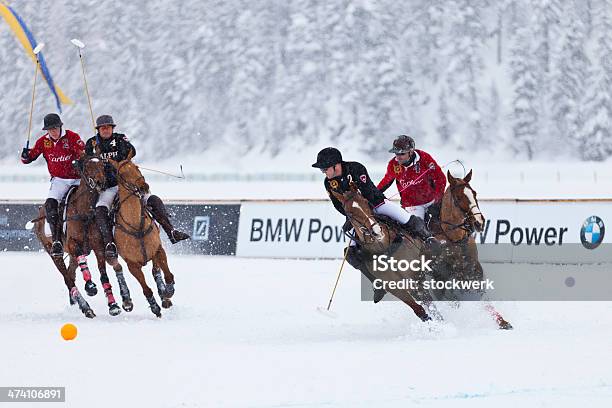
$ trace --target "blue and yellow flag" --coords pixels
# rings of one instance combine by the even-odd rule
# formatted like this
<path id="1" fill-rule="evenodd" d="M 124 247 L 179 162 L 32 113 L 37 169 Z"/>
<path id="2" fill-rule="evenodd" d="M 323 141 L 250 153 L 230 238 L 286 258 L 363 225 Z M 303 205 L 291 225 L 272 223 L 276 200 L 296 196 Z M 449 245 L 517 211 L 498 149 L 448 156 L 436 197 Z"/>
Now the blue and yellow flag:
<path id="1" fill-rule="evenodd" d="M 36 57 L 32 51 L 37 45 L 35 38 L 22 19 L 10 6 L 0 0 L 0 14 L 8 24 L 23 47 L 32 60 L 36 63 Z M 72 102 L 61 90 L 54 82 L 46 63 L 42 52 L 39 52 L 38 57 L 42 74 L 56 100 L 57 108 L 61 113 L 61 104 L 72 104 Z"/>

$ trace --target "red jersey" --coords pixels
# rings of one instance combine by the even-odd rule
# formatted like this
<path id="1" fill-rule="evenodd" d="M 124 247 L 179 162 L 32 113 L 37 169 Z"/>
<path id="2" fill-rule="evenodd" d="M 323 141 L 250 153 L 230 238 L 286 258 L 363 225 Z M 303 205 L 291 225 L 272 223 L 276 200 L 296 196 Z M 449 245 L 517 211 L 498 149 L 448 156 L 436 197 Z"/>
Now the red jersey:
<path id="1" fill-rule="evenodd" d="M 414 160 L 410 165 L 406 166 L 400 164 L 395 157 L 389 161 L 386 173 L 384 177 L 378 184 L 377 188 L 384 192 L 392 183 L 395 179 L 401 198 L 401 206 L 408 207 L 423 205 L 433 200 L 436 201 L 441 201 L 446 185 L 446 178 L 441 169 L 432 157 L 427 153 L 423 151 L 414 149 L 416 156 Z M 429 170 L 424 176 L 420 177 L 429 168 L 432 163 L 434 168 Z M 413 185 L 409 184 L 419 178 Z"/>
<path id="2" fill-rule="evenodd" d="M 20 159 L 25 164 L 29 163 L 35 160 L 42 154 L 47 162 L 48 169 L 51 177 L 55 177 L 67 179 L 79 179 L 80 176 L 77 170 L 73 168 L 72 161 L 79 158 L 84 150 L 84 144 L 79 135 L 69 130 L 65 130 L 64 134 L 56 141 L 51 138 L 48 133 L 39 138 L 36 142 L 34 146 L 29 152 L 29 160 Z"/>

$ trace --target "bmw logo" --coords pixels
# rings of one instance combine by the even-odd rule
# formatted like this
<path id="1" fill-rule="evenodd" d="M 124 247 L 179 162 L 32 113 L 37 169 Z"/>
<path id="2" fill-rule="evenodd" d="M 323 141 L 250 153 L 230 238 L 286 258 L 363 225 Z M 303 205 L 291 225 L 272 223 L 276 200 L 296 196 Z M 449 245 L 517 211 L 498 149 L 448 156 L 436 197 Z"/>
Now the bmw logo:
<path id="1" fill-rule="evenodd" d="M 603 220 L 597 216 L 589 216 L 584 222 L 582 226 L 580 235 L 581 241 L 584 247 L 588 249 L 594 249 L 598 247 L 602 242 L 604 238 L 605 232 L 605 228 Z"/>

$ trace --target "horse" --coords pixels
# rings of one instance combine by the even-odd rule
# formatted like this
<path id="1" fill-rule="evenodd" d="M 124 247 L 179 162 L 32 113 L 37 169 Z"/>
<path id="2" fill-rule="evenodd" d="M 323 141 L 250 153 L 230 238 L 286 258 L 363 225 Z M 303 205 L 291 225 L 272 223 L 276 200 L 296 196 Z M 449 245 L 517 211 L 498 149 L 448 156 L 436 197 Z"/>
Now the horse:
<path id="1" fill-rule="evenodd" d="M 104 292 L 108 300 L 109 314 L 117 316 L 121 310 L 116 304 L 106 270 L 103 246 L 99 230 L 95 224 L 93 209 L 99 192 L 104 187 L 105 179 L 102 162 L 98 158 L 84 156 L 82 160 L 81 179 L 79 186 L 70 192 L 66 198 L 65 206 L 66 210 L 66 233 L 62 236 L 64 243 L 64 247 L 69 255 L 69 267 L 65 265 L 64 259 L 51 256 L 51 249 L 52 241 L 45 233 L 45 210 L 43 206 L 39 210 L 39 217 L 31 221 L 34 225 L 34 230 L 37 237 L 61 274 L 68 289 L 70 305 L 76 303 L 85 316 L 89 318 L 95 317 L 95 313 L 77 289 L 75 283 L 75 273 L 78 265 L 85 281 L 85 291 L 90 296 L 96 296 L 97 288 L 92 279 L 87 263 L 87 256 L 93 248 L 97 261 Z M 112 264 L 118 280 L 123 301 L 123 309 L 130 312 L 133 307 L 125 280 L 123 276 L 121 265 L 116 260 Z"/>
<path id="2" fill-rule="evenodd" d="M 373 266 L 374 256 L 387 255 L 392 256 L 397 260 L 414 260 L 429 252 L 422 241 L 409 235 L 405 235 L 399 226 L 394 224 L 392 220 L 381 217 L 375 216 L 368 202 L 361 194 L 355 184 L 351 182 L 349 191 L 341 193 L 332 190 L 332 194 L 340 201 L 355 231 L 354 239 L 359 245 L 363 254 L 364 266 L 370 274 L 384 282 L 397 282 L 409 280 L 420 283 L 425 277 L 422 271 L 403 271 L 398 268 L 388 268 L 383 271 Z M 390 293 L 409 306 L 422 321 L 432 320 L 430 316 L 423 306 L 418 303 L 417 299 L 421 301 L 438 321 L 443 319 L 433 304 L 430 294 L 420 286 L 415 289 L 399 289 L 390 287 L 384 288 Z"/>
<path id="3" fill-rule="evenodd" d="M 432 217 L 430 221 L 430 228 L 439 240 L 446 241 L 443 253 L 435 260 L 434 273 L 437 280 L 444 280 L 452 279 L 467 281 L 482 281 L 484 275 L 482 266 L 479 261 L 476 243 L 473 233 L 482 231 L 485 224 L 485 219 L 480 209 L 476 192 L 471 186 L 472 170 L 463 178 L 454 178 L 448 170 L 447 175 L 449 186 L 445 191 L 441 203 L 439 219 Z M 503 318 L 494 308 L 491 303 L 485 300 L 484 307 L 495 319 L 500 329 L 512 329 L 512 325 Z M 459 300 L 454 293 L 444 292 L 436 296 L 439 300 Z M 484 293 L 480 292 L 475 294 L 481 299 Z M 459 297 L 467 294 L 463 293 Z"/>
<path id="4" fill-rule="evenodd" d="M 154 221 L 143 200 L 144 195 L 149 191 L 149 187 L 137 166 L 129 158 L 119 162 L 108 160 L 116 170 L 117 174 L 119 204 L 115 217 L 115 229 L 114 236 L 119 254 L 126 262 L 131 273 L 139 282 L 152 311 L 157 317 L 161 317 L 161 310 L 150 288 L 146 282 L 142 269 L 149 261 L 153 261 L 152 271 L 162 303 L 162 308 L 168 308 L 172 306 L 171 298 L 174 294 L 175 279 L 169 268 L 166 253 L 161 243 L 158 225 Z M 160 268 L 164 275 L 162 280 Z"/>

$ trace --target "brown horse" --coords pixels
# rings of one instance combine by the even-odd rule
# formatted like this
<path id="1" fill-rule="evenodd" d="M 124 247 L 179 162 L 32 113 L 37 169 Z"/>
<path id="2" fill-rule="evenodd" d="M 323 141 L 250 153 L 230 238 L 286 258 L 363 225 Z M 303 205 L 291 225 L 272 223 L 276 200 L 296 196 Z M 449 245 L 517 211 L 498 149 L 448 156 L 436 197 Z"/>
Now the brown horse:
<path id="1" fill-rule="evenodd" d="M 94 312 L 75 286 L 75 273 L 78 265 L 82 273 L 85 283 L 85 291 L 90 296 L 97 295 L 97 288 L 91 279 L 91 275 L 87 263 L 87 256 L 93 248 L 96 257 L 104 291 L 108 301 L 109 313 L 114 316 L 120 314 L 120 309 L 116 304 L 106 270 L 103 248 L 100 233 L 95 225 L 93 211 L 98 194 L 105 182 L 103 164 L 98 158 L 84 157 L 82 161 L 81 181 L 79 185 L 66 199 L 66 233 L 62 236 L 65 248 L 69 255 L 70 261 L 67 269 L 62 257 L 51 257 L 55 265 L 64 278 L 65 283 L 69 291 L 69 299 L 71 304 L 77 303 L 81 311 L 89 318 L 96 317 Z M 50 254 L 52 241 L 45 233 L 45 210 L 42 206 L 39 211 L 39 217 L 33 221 L 35 233 L 45 250 Z M 121 265 L 116 261 L 113 265 L 118 279 L 123 300 L 123 306 L 126 311 L 130 311 L 132 306 L 129 297 L 129 291 L 123 277 Z"/>
<path id="2" fill-rule="evenodd" d="M 478 259 L 478 253 L 473 231 L 482 231 L 485 224 L 485 219 L 479 207 L 476 191 L 469 184 L 472 177 L 472 170 L 463 179 L 454 177 L 447 171 L 449 186 L 444 193 L 441 205 L 439 220 L 433 218 L 430 224 L 430 228 L 437 238 L 446 241 L 444 251 L 436 261 L 434 269 L 436 279 L 441 280 L 453 279 L 467 281 L 482 281 L 484 275 L 482 266 Z M 437 295 L 438 300 L 458 300 L 465 299 L 465 295 L 482 299 L 484 292 L 472 293 L 455 293 L 445 292 Z M 488 301 L 484 301 L 484 307 L 495 319 L 500 329 L 511 329 L 512 325 L 501 316 Z"/>
<path id="3" fill-rule="evenodd" d="M 389 220 L 383 220 L 379 217 L 375 216 L 368 202 L 361 194 L 355 184 L 351 182 L 349 191 L 342 194 L 332 191 L 334 195 L 343 205 L 344 210 L 354 228 L 356 235 L 354 239 L 359 245 L 365 261 L 364 266 L 370 274 L 384 282 L 398 282 L 408 280 L 421 283 L 425 277 L 422 272 L 410 270 L 404 272 L 398 268 L 388 268 L 386 272 L 374 267 L 374 256 L 386 255 L 391 256 L 397 260 L 414 260 L 427 253 L 422 241 L 405 234 Z M 443 319 L 431 301 L 431 297 L 428 292 L 420 288 L 414 289 L 406 289 L 386 288 L 387 291 L 409 306 L 422 321 L 432 320 L 427 311 L 416 300 L 421 300 L 431 314 L 438 320 Z"/>
<path id="4" fill-rule="evenodd" d="M 119 253 L 126 262 L 130 271 L 140 284 L 152 311 L 157 317 L 161 317 L 161 310 L 155 299 L 151 289 L 147 284 L 142 269 L 149 261 L 153 260 L 153 267 L 152 271 L 162 303 L 162 307 L 167 308 L 172 306 L 171 298 L 174 294 L 174 277 L 169 268 L 166 253 L 161 243 L 158 226 L 153 220 L 143 201 L 144 195 L 149 191 L 149 187 L 137 166 L 129 159 L 119 162 L 109 161 L 117 171 L 119 206 L 115 219 L 116 226 L 114 236 Z M 160 269 L 164 272 L 162 281 Z"/>

